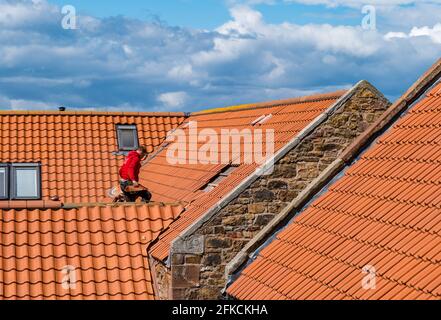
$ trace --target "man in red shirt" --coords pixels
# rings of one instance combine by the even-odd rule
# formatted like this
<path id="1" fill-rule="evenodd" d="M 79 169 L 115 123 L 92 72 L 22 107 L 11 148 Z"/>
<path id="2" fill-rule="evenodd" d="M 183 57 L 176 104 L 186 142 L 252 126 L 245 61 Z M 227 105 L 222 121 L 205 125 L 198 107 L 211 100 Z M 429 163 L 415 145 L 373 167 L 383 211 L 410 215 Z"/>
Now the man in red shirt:
<path id="1" fill-rule="evenodd" d="M 151 198 L 151 194 L 146 190 L 142 190 L 134 192 L 126 192 L 126 188 L 129 186 L 139 187 L 139 174 L 141 167 L 141 161 L 146 157 L 147 153 L 145 147 L 140 147 L 135 151 L 129 152 L 122 167 L 121 167 L 119 171 L 120 179 L 120 183 L 121 189 L 127 198 L 129 202 L 136 202 L 137 198 L 141 197 L 144 202 L 149 202 Z"/>

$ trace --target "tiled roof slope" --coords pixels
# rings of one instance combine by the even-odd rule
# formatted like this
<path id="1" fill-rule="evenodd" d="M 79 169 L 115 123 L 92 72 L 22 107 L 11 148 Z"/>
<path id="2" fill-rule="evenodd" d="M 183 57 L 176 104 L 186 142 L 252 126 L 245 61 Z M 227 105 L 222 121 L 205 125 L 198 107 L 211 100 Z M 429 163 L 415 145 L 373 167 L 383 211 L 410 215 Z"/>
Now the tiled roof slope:
<path id="1" fill-rule="evenodd" d="M 181 201 L 189 203 L 184 214 L 175 222 L 159 237 L 159 241 L 153 245 L 150 252 L 155 258 L 163 260 L 167 257 L 171 242 L 182 232 L 255 171 L 258 167 L 257 163 L 247 164 L 242 161 L 240 166 L 216 188 L 210 192 L 205 192 L 200 189 L 227 166 L 224 164 L 200 164 L 170 165 L 167 160 L 167 149 L 166 148 L 142 168 L 140 176 L 141 183 L 148 187 L 151 192 L 155 201 Z M 274 129 L 275 151 L 279 150 L 289 142 L 303 129 L 338 100 L 346 91 L 340 91 L 329 94 L 306 97 L 257 105 L 246 108 L 234 108 L 227 112 L 197 113 L 189 117 L 186 122 L 192 121 L 197 122 L 199 132 L 204 129 L 213 129 L 218 133 L 223 129 L 253 129 L 252 122 L 262 116 L 272 114 L 272 118 L 257 129 Z M 184 125 L 180 127 L 189 135 L 189 128 Z M 244 160 L 243 149 L 240 160 Z M 199 147 L 204 143 L 200 142 Z M 187 152 L 187 161 L 189 156 Z"/>
<path id="2" fill-rule="evenodd" d="M 106 195 L 106 191 L 118 182 L 118 167 L 123 158 L 111 154 L 118 149 L 115 125 L 120 124 L 136 124 L 139 138 L 139 144 L 147 146 L 149 153 L 165 139 L 167 132 L 179 125 L 185 118 L 183 113 L 128 113 L 68 112 L 27 112 L 1 111 L 0 116 L 0 162 L 42 162 L 42 190 L 43 200 L 57 194 L 64 203 L 102 202 Z"/>
<path id="3" fill-rule="evenodd" d="M 329 190 L 290 223 L 287 228 L 280 232 L 272 242 L 260 252 L 256 260 L 248 266 L 228 289 L 229 294 L 240 299 L 441 299 L 441 87 L 440 82 L 386 133 L 380 137 L 372 147 L 362 154 L 361 159 L 348 169 L 343 177 L 331 186 Z M 368 275 L 361 270 L 366 266 L 374 267 L 376 274 L 376 290 L 363 290 L 362 281 Z"/>
<path id="4" fill-rule="evenodd" d="M 182 212 L 182 205 L 167 205 L 151 204 L 145 205 L 83 207 L 77 209 L 4 211 L 0 209 L 0 299 L 154 299 L 152 283 L 146 251 L 150 242 Z M 63 280 L 66 275 L 63 271 L 66 266 L 72 266 L 76 277 L 75 288 L 63 287 Z"/>

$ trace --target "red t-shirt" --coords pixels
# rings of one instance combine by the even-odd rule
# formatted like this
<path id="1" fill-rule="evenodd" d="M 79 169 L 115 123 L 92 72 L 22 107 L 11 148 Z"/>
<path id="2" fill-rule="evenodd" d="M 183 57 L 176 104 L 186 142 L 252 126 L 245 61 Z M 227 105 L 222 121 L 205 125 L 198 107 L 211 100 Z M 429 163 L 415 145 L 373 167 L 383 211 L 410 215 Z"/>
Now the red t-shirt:
<path id="1" fill-rule="evenodd" d="M 121 178 L 125 180 L 135 181 L 138 182 L 139 180 L 139 173 L 141 166 L 141 161 L 139 153 L 135 151 L 131 151 L 127 156 L 123 165 L 120 169 L 119 172 Z"/>

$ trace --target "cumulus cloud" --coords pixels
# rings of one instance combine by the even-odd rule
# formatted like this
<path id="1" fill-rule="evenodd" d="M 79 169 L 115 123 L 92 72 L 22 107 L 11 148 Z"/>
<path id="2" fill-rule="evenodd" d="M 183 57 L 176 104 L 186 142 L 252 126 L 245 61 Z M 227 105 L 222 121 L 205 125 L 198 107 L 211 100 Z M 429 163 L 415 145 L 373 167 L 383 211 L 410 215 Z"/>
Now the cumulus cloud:
<path id="1" fill-rule="evenodd" d="M 167 110 L 172 109 L 179 109 L 185 106 L 187 101 L 189 97 L 188 97 L 187 93 L 183 92 L 166 92 L 168 93 L 163 93 L 158 96 L 158 101 L 160 101 Z"/>
<path id="2" fill-rule="evenodd" d="M 309 5 L 325 5 L 329 7 L 345 6 L 354 7 L 361 7 L 367 4 L 377 6 L 386 6 L 390 7 L 402 5 L 409 5 L 419 3 L 436 3 L 440 4 L 441 0 L 371 0 L 367 2 L 356 0 L 283 0 L 286 2 L 294 2 L 301 3 Z"/>
<path id="3" fill-rule="evenodd" d="M 200 30 L 170 26 L 161 22 L 151 22 L 119 17 L 99 18 L 79 15 L 76 30 L 61 29 L 61 9 L 44 1 L 16 0 L 0 0 L 0 108 L 49 108 L 62 105 L 70 108 L 142 110 L 191 110 L 273 99 L 278 99 L 347 87 L 363 79 L 370 80 L 392 98 L 401 94 L 440 54 L 439 25 L 435 24 L 400 30 L 392 30 L 395 34 L 367 31 L 357 26 L 340 26 L 312 24 L 302 25 L 291 23 L 270 24 L 266 22 L 262 13 L 247 5 L 232 6 L 230 19 L 214 30 Z"/>
<path id="4" fill-rule="evenodd" d="M 407 34 L 403 32 L 390 32 L 385 35 L 385 39 L 390 40 L 397 38 L 406 39 L 406 38 L 419 37 L 427 37 L 431 39 L 434 43 L 441 44 L 441 23 L 437 24 L 433 27 L 432 28 L 428 26 L 420 27 L 415 27 Z"/>
<path id="5" fill-rule="evenodd" d="M 441 23 L 438 23 L 440 24 L 436 24 L 433 28 L 427 27 L 429 26 L 422 27 L 420 28 L 416 27 L 412 29 L 409 35 L 411 37 L 429 37 L 433 42 L 441 44 Z"/>

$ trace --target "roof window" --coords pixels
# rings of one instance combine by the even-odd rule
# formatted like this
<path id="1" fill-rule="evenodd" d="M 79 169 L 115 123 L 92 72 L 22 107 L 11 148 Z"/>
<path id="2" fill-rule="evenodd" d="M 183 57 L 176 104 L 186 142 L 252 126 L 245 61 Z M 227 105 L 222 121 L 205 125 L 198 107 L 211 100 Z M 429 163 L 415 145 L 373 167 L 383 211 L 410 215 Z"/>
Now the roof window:
<path id="1" fill-rule="evenodd" d="M 41 173 L 40 164 L 36 163 L 4 163 L 0 165 L 0 200 L 36 200 L 41 199 Z"/>
<path id="2" fill-rule="evenodd" d="M 120 151 L 129 151 L 136 150 L 139 146 L 138 134 L 136 125 L 117 125 L 116 128 L 117 131 L 118 147 Z"/>

